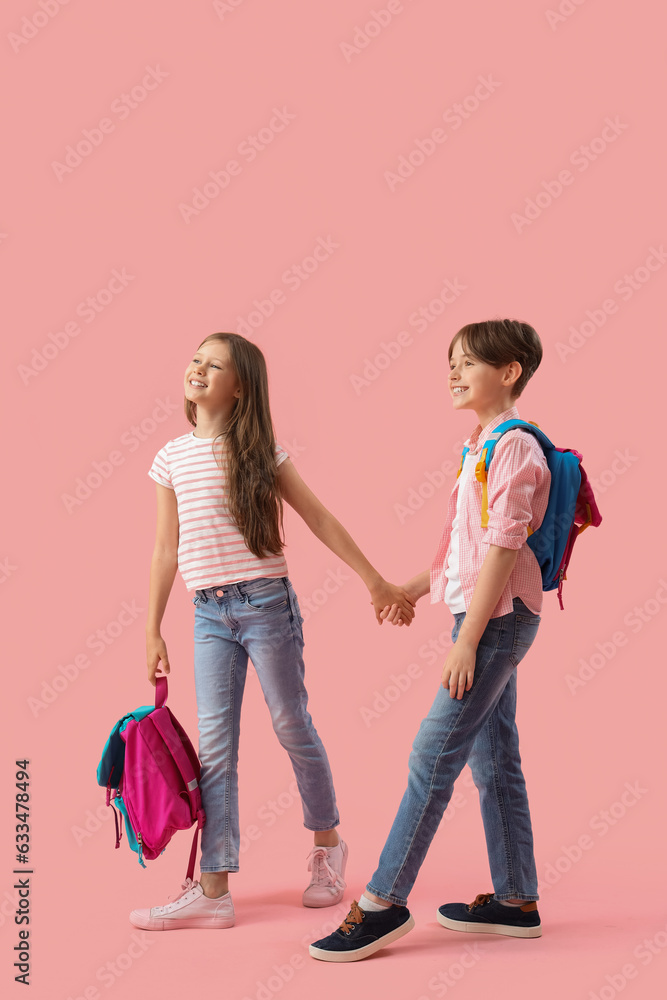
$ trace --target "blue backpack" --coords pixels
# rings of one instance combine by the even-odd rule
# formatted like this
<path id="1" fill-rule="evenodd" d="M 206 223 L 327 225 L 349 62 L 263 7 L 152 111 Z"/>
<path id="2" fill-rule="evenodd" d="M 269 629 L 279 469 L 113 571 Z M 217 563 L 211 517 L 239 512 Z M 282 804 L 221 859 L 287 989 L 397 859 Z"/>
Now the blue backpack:
<path id="1" fill-rule="evenodd" d="M 563 610 L 562 587 L 576 538 L 590 525 L 598 526 L 602 519 L 587 475 L 581 464 L 582 455 L 574 449 L 557 448 L 535 422 L 514 418 L 501 423 L 484 443 L 475 471 L 476 479 L 482 483 L 482 527 L 488 527 L 487 490 L 487 474 L 495 446 L 504 432 L 518 427 L 533 434 L 542 446 L 551 476 L 548 504 L 542 524 L 535 532 L 529 525 L 527 543 L 537 558 L 542 574 L 543 592 L 558 588 L 559 607 Z M 456 478 L 460 475 L 469 448 L 465 446 Z"/>

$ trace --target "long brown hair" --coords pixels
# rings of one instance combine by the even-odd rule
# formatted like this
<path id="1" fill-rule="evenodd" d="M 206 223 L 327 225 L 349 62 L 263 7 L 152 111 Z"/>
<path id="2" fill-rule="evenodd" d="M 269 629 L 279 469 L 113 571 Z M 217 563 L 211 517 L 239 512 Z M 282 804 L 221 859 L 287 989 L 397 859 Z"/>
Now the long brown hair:
<path id="1" fill-rule="evenodd" d="M 281 553 L 285 545 L 283 527 L 283 503 L 279 488 L 275 449 L 275 434 L 270 411 L 266 362 L 261 350 L 254 344 L 238 334 L 222 332 L 208 335 L 198 347 L 216 339 L 228 344 L 231 360 L 241 391 L 228 422 L 226 430 L 216 437 L 212 443 L 215 459 L 225 474 L 229 512 L 251 552 L 259 558 Z M 196 427 L 196 404 L 185 398 L 185 413 L 189 422 Z M 219 456 L 214 453 L 221 437 Z"/>

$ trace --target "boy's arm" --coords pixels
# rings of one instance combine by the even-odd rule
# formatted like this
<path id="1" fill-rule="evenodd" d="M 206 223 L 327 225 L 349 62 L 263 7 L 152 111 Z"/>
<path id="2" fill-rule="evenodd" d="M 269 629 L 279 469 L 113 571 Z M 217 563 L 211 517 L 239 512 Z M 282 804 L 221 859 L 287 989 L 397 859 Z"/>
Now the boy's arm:
<path id="1" fill-rule="evenodd" d="M 491 545 L 481 567 L 470 604 L 456 640 L 447 657 L 443 670 L 442 681 L 443 687 L 448 688 L 451 697 L 461 699 L 465 691 L 472 687 L 476 662 L 476 654 L 479 641 L 513 569 L 518 555 L 518 549 L 503 548 L 495 545 Z"/>
<path id="2" fill-rule="evenodd" d="M 526 541 L 528 527 L 533 517 L 533 500 L 536 489 L 551 477 L 541 449 L 534 449 L 524 432 L 510 431 L 498 444 L 488 473 L 488 525 L 483 541 L 489 544 L 489 549 L 483 561 L 474 589 L 471 601 L 454 646 L 448 655 L 443 674 L 443 685 L 450 688 L 450 696 L 459 698 L 472 686 L 477 646 L 514 568 L 519 550 Z"/>
<path id="3" fill-rule="evenodd" d="M 457 638 L 457 644 L 462 642 L 476 648 L 512 572 L 518 556 L 518 549 L 505 548 L 491 544 L 482 564 L 468 609 Z"/>

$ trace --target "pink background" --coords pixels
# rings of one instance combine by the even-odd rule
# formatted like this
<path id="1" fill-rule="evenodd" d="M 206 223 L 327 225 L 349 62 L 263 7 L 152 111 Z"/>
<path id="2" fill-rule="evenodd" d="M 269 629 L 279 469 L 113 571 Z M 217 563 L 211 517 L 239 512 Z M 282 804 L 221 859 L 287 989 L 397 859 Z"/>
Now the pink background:
<path id="1" fill-rule="evenodd" d="M 5 287 L 5 468 L 2 599 L 6 622 L 2 787 L 2 985 L 22 996 L 13 978 L 14 759 L 31 758 L 32 998 L 184 996 L 194 988 L 242 1000 L 371 994 L 405 998 L 464 997 L 658 997 L 667 965 L 663 786 L 665 566 L 660 445 L 651 432 L 663 388 L 662 310 L 664 217 L 664 20 L 653 3 L 512 0 L 508 3 L 238 1 L 232 4 L 99 3 L 7 0 L 2 9 L 5 171 L 0 240 Z M 561 611 L 554 593 L 545 594 L 541 633 L 520 670 L 519 727 L 534 824 L 544 935 L 533 941 L 448 934 L 434 920 L 441 902 L 470 899 L 491 887 L 476 793 L 466 769 L 409 901 L 418 925 L 408 938 L 367 962 L 343 968 L 311 961 L 305 946 L 337 925 L 372 873 L 405 784 L 410 743 L 438 685 L 453 619 L 444 605 L 421 604 L 410 630 L 376 626 L 363 584 L 289 511 L 286 518 L 289 571 L 304 609 L 310 709 L 330 755 L 350 858 L 346 904 L 323 912 L 300 907 L 310 841 L 253 672 L 248 675 L 241 746 L 241 825 L 259 827 L 232 885 L 238 919 L 233 931 L 142 935 L 128 924 L 129 909 L 163 902 L 180 887 L 191 837 L 184 833 L 144 872 L 124 843 L 114 852 L 113 823 L 94 773 L 109 728 L 121 714 L 153 697 L 145 676 L 144 628 L 156 489 L 146 473 L 159 447 L 189 429 L 182 412 L 182 374 L 194 348 L 211 331 L 232 330 L 277 288 L 283 299 L 251 334 L 268 358 L 276 432 L 304 478 L 385 576 L 399 582 L 430 565 L 453 477 L 430 489 L 427 476 L 457 458 L 475 414 L 453 415 L 445 389 L 448 341 L 463 323 L 505 314 L 534 324 L 544 342 L 544 363 L 519 402 L 521 416 L 538 422 L 556 443 L 581 450 L 605 520 L 578 544 Z M 196 739 L 191 604 L 179 575 L 163 623 L 171 659 L 170 706 Z M 187 223 L 180 208 L 233 158 L 241 170 Z M 420 330 L 409 316 L 438 297 L 447 279 L 462 291 Z M 275 108 L 293 116 L 249 162 L 242 142 L 274 122 Z M 86 653 L 89 662 L 43 708 L 34 707 L 67 665 Z M 77 167 L 56 166 L 105 117 L 107 123 Z M 320 241 L 337 244 L 301 282 L 289 277 Z M 88 497 L 68 511 L 63 498 L 97 468 L 104 472 Z M 115 270 L 128 276 L 113 297 L 102 291 L 97 315 L 79 305 L 106 288 Z M 321 604 L 323 581 L 343 567 L 348 579 Z M 392 189 L 386 175 L 412 154 L 412 173 Z M 411 685 L 398 698 L 391 684 L 413 664 Z M 111 625 L 111 644 L 92 649 L 89 637 Z M 139 616 L 121 629 L 112 625 L 133 601 Z M 542 191 L 532 222 L 512 221 Z M 149 91 L 135 90 L 133 109 L 122 102 L 153 68 Z M 475 100 L 480 76 L 494 83 Z M 453 110 L 467 98 L 465 120 Z"/>

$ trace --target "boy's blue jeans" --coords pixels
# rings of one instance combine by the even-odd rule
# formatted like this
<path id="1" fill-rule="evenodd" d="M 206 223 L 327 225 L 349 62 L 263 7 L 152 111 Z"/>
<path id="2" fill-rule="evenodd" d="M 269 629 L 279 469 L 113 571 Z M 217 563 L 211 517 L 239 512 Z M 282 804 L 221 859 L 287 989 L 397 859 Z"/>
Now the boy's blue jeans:
<path id="1" fill-rule="evenodd" d="M 515 722 L 517 666 L 533 643 L 541 618 L 533 614 L 519 598 L 514 598 L 514 612 L 490 619 L 478 645 L 473 685 L 458 701 L 441 684 L 430 711 L 421 724 L 410 755 L 408 784 L 380 858 L 379 865 L 366 889 L 378 897 L 404 906 L 451 796 L 454 783 L 465 764 L 469 763 L 479 795 L 495 898 L 538 900 L 530 814 L 519 752 L 518 734 Z M 466 612 L 455 614 L 451 640 L 456 641 Z"/>
<path id="2" fill-rule="evenodd" d="M 200 786 L 206 821 L 201 834 L 201 872 L 238 871 L 240 841 L 237 770 L 241 706 L 249 657 L 257 673 L 277 738 L 290 757 L 303 805 L 304 825 L 312 831 L 328 830 L 339 824 L 339 817 L 327 754 L 307 709 L 308 697 L 304 682 L 302 619 L 296 595 L 288 577 L 262 578 L 198 590 L 194 599 L 195 679 L 199 728 Z"/>

